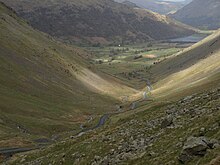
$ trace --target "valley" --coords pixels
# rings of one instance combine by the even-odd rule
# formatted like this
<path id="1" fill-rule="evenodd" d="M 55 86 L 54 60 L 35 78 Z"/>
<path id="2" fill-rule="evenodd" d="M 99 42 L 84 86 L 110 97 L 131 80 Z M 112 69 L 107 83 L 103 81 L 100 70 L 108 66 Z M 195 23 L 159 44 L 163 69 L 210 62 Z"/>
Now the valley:
<path id="1" fill-rule="evenodd" d="M 14 165 L 54 165 L 59 164 L 90 165 L 115 165 L 119 164 L 138 165 L 178 165 L 182 164 L 191 165 L 218 165 L 220 148 L 220 30 L 202 30 L 186 25 L 171 18 L 130 4 L 118 3 L 112 0 L 98 0 L 78 1 L 66 0 L 62 2 L 58 0 L 34 1 L 1 0 L 0 5 L 0 164 Z M 181 2 L 187 7 L 198 0 L 191 2 Z M 159 2 L 163 4 L 180 4 L 177 2 Z M 168 6 L 175 10 L 175 6 Z"/>
<path id="2" fill-rule="evenodd" d="M 135 110 L 130 110 L 126 112 L 116 114 L 111 116 L 105 125 L 96 130 L 84 134 L 78 138 L 66 138 L 62 141 L 53 145 L 49 148 L 42 151 L 37 151 L 27 156 L 23 154 L 12 164 L 21 162 L 46 164 L 52 163 L 53 164 L 61 163 L 70 164 L 120 164 L 124 162 L 128 164 L 159 164 L 163 163 L 170 164 L 179 164 L 179 162 L 186 163 L 192 165 L 196 163 L 205 164 L 211 162 L 216 162 L 216 156 L 219 152 L 219 99 L 219 80 L 218 71 L 216 77 L 215 74 L 210 75 L 209 80 L 213 78 L 212 85 L 205 89 L 206 85 L 202 84 L 203 90 L 192 87 L 187 87 L 192 91 L 177 96 L 178 91 L 172 91 L 167 93 L 166 97 L 157 96 L 158 84 L 163 88 L 165 79 L 153 86 L 152 96 L 154 101 L 147 100 L 139 102 Z M 214 43 L 212 41 L 219 37 L 219 32 L 210 36 L 209 38 L 183 50 L 184 45 L 174 50 L 166 45 L 165 50 L 160 47 L 160 52 L 158 48 L 160 44 L 151 46 L 152 51 L 159 57 L 168 56 L 171 60 L 181 57 L 186 52 L 194 51 L 200 44 Z M 205 156 L 197 156 L 197 151 L 195 147 L 195 153 L 187 155 L 181 148 L 185 145 L 186 141 L 194 136 L 197 141 L 196 137 L 205 137 L 211 147 L 206 146 L 204 153 Z M 97 57 L 104 52 L 107 54 L 106 48 L 88 48 L 96 53 Z M 116 76 L 121 79 L 124 77 L 119 77 L 115 69 L 113 73 L 110 67 L 108 73 Z M 103 63 L 96 63 L 104 68 L 109 62 L 105 65 L 105 58 L 103 58 Z M 123 53 L 132 56 L 126 48 L 126 47 L 117 48 L 118 49 L 125 49 L 128 51 Z M 143 49 L 143 45 L 135 47 L 136 51 Z M 124 58 L 116 56 L 115 60 L 120 59 L 123 63 Z M 219 70 L 217 62 L 212 60 L 216 65 L 212 66 Z M 194 70 L 195 65 L 185 70 Z M 210 51 L 214 50 L 219 51 L 219 49 L 212 48 Z M 203 77 L 200 81 L 206 83 Z M 136 82 L 131 79 L 128 82 Z M 165 60 L 162 64 L 170 61 Z M 176 56 L 173 53 L 181 54 Z M 203 60 L 200 61 L 204 66 Z M 131 70 L 136 68 L 129 67 Z M 203 73 L 199 74 L 204 77 Z M 178 79 L 178 75 L 174 79 Z M 216 56 L 212 55 L 210 58 Z"/>
<path id="3" fill-rule="evenodd" d="M 162 60 L 168 56 L 172 55 L 182 50 L 182 49 L 189 44 L 184 45 L 180 45 L 165 43 L 159 43 L 155 44 L 149 43 L 144 44 L 140 44 L 136 45 L 105 47 L 87 47 L 86 50 L 93 52 L 94 56 L 93 59 L 94 63 L 98 69 L 104 72 L 120 79 L 124 82 L 136 89 L 140 89 L 144 87 L 146 83 L 145 80 L 150 78 L 150 74 L 149 70 L 151 66 L 152 66 L 158 61 Z"/>
<path id="4" fill-rule="evenodd" d="M 1 4 L 0 12 L 1 16 L 0 32 L 1 34 L 1 54 L 0 59 L 1 69 L 0 73 L 1 77 L 0 116 L 0 144 L 1 148 L 10 147 L 14 148 L 19 147 L 29 147 L 39 145 L 33 141 L 44 138 L 54 141 L 58 135 L 68 132 L 76 133 L 80 131 L 80 124 L 85 121 L 92 115 L 98 117 L 104 113 L 110 112 L 116 109 L 116 105 L 120 103 L 120 97 L 136 93 L 134 89 L 128 87 L 113 77 L 109 76 L 97 71 L 87 60 L 89 54 L 76 47 L 69 46 L 56 41 L 51 37 L 43 33 L 36 31 L 29 27 L 25 21 L 19 18 L 8 8 Z M 102 83 L 100 86 L 97 82 Z"/>

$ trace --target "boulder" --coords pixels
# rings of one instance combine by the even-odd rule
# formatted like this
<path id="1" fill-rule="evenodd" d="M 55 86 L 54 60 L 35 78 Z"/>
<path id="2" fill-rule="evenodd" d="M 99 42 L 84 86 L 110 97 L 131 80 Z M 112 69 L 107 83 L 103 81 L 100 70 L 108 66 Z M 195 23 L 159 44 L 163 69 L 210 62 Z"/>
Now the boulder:
<path id="1" fill-rule="evenodd" d="M 170 115 L 168 116 L 163 120 L 161 124 L 161 128 L 165 128 L 172 125 L 173 123 L 173 117 Z"/>
<path id="2" fill-rule="evenodd" d="M 183 149 L 179 157 L 179 161 L 183 163 L 185 163 L 189 161 L 195 156 L 204 156 L 206 153 L 207 149 L 211 148 L 211 143 L 206 139 L 208 138 L 202 137 L 189 137 L 185 143 L 183 147 Z"/>

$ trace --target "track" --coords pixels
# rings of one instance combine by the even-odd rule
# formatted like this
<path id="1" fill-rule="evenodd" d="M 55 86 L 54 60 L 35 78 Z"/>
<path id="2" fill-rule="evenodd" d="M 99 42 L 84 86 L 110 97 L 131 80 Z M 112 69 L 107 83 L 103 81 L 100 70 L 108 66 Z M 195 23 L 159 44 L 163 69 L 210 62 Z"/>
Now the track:
<path id="1" fill-rule="evenodd" d="M 25 152 L 30 151 L 38 148 L 0 148 L 0 154 L 4 156 L 5 158 L 6 156 L 6 159 L 17 153 Z"/>

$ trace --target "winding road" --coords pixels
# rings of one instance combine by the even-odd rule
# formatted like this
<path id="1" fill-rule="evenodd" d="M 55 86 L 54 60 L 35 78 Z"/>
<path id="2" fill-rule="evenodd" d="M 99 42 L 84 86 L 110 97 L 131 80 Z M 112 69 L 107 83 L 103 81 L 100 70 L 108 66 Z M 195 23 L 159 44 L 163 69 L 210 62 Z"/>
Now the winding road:
<path id="1" fill-rule="evenodd" d="M 7 159 L 14 155 L 15 154 L 29 151 L 39 149 L 40 147 L 36 148 L 0 148 L 0 155 L 2 155 Z M 91 131 L 100 127 L 104 125 L 109 117 L 110 114 L 104 114 L 99 120 L 98 124 L 95 126 L 94 127 L 85 129 L 81 131 L 81 132 L 74 136 L 75 137 L 79 137 L 86 133 L 87 132 Z"/>
<path id="2" fill-rule="evenodd" d="M 153 88 L 149 80 L 147 79 L 141 79 L 146 82 L 146 91 L 143 92 L 143 98 L 142 98 L 131 103 L 131 110 L 133 110 L 137 108 L 136 106 L 138 102 L 142 101 L 146 99 L 147 99 L 148 96 L 147 96 L 153 89 Z"/>
<path id="3" fill-rule="evenodd" d="M 98 123 L 95 127 L 92 128 L 92 130 L 96 129 L 104 125 L 107 120 L 108 119 L 110 114 L 104 114 L 100 119 Z"/>
<path id="4" fill-rule="evenodd" d="M 94 130 L 99 128 L 103 126 L 109 118 L 111 114 L 117 114 L 120 112 L 113 112 L 115 113 L 104 114 L 104 115 L 100 117 L 99 121 L 96 126 L 89 128 L 84 129 L 79 133 L 73 136 L 70 137 L 72 138 L 76 138 L 81 136 L 86 133 Z M 2 155 L 6 157 L 6 159 L 7 159 L 14 155 L 15 154 L 29 151 L 38 149 L 41 147 L 35 148 L 0 148 L 0 155 Z M 148 92 L 150 92 L 152 89 L 152 87 L 149 81 L 150 80 L 146 80 Z M 135 109 L 136 108 L 136 104 L 138 101 L 132 103 L 132 109 Z M 146 95 L 146 91 L 145 90 L 144 95 Z M 82 124 L 80 127 L 83 128 Z"/>
<path id="5" fill-rule="evenodd" d="M 41 147 L 35 148 L 0 148 L 0 155 L 2 155 L 7 159 L 14 155 L 15 154 L 29 151 L 38 149 Z M 79 133 L 74 136 L 70 137 L 72 138 L 76 138 L 81 136 L 86 133 L 94 130 L 99 128 L 105 124 L 108 119 L 110 115 L 111 114 L 104 114 L 104 115 L 100 117 L 99 121 L 96 126 L 92 127 L 93 128 L 88 128 L 83 130 Z"/>
<path id="6" fill-rule="evenodd" d="M 83 130 L 79 133 L 73 136 L 70 137 L 73 138 L 79 137 L 85 134 L 86 133 L 96 129 L 104 125 L 108 119 L 110 115 L 111 114 L 105 114 L 102 116 L 101 117 L 99 120 L 98 124 L 95 126 L 91 128 L 87 128 Z"/>
<path id="7" fill-rule="evenodd" d="M 0 155 L 6 156 L 5 157 L 6 159 L 17 153 L 25 152 L 30 151 L 38 148 L 0 148 Z"/>

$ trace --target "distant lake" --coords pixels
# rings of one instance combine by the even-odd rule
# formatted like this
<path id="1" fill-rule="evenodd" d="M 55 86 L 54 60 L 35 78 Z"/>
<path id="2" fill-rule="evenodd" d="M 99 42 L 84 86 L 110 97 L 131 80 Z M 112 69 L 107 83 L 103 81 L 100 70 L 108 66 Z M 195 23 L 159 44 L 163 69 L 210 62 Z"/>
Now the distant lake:
<path id="1" fill-rule="evenodd" d="M 178 38 L 169 40 L 170 42 L 185 43 L 196 43 L 200 41 L 206 37 L 207 37 L 207 35 L 201 34 L 202 35 L 198 34 L 197 35 L 193 35 L 185 37 Z"/>

